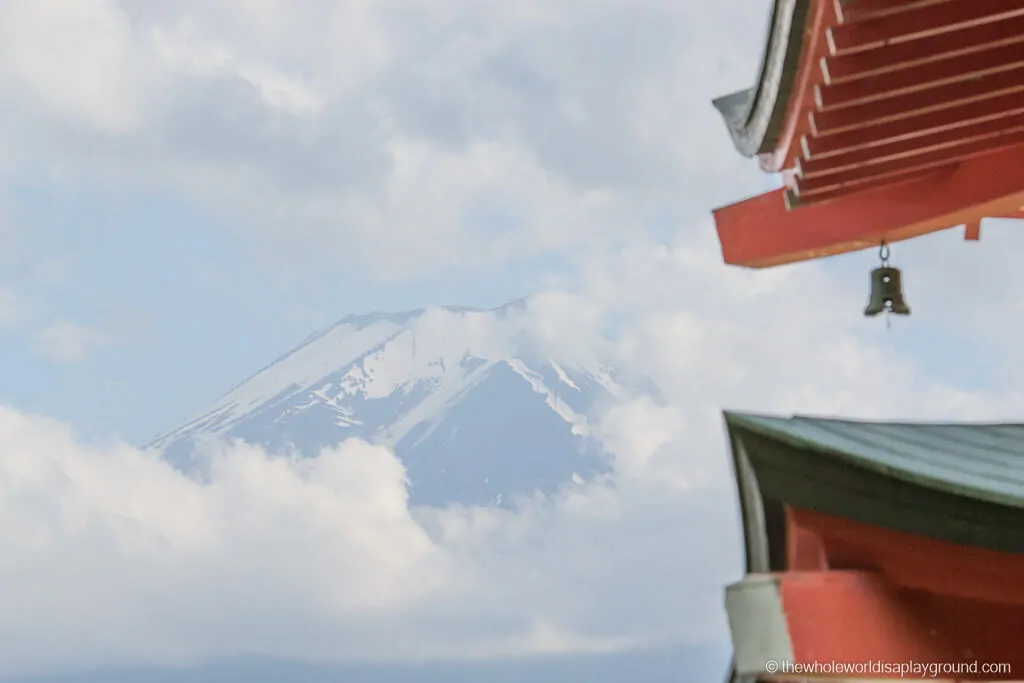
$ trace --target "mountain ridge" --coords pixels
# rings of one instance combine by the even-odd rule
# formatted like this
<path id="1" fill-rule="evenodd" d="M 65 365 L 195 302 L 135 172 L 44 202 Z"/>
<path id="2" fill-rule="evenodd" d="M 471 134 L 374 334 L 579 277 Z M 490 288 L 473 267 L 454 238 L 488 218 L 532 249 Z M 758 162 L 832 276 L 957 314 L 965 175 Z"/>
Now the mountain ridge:
<path id="1" fill-rule="evenodd" d="M 147 444 L 186 472 L 197 467 L 200 438 L 209 435 L 242 439 L 276 453 L 287 451 L 308 457 L 347 438 L 356 437 L 393 448 L 408 468 L 411 501 L 428 505 L 466 504 L 508 505 L 511 501 L 609 472 L 608 458 L 590 432 L 603 407 L 633 391 L 619 384 L 614 368 L 600 363 L 585 363 L 546 353 L 525 315 L 527 299 L 518 299 L 490 310 L 448 305 L 394 313 L 352 314 L 318 331 L 223 394 L 211 409 Z"/>
<path id="2" fill-rule="evenodd" d="M 385 318 L 393 320 L 406 320 L 423 314 L 429 310 L 443 310 L 455 313 L 471 312 L 476 313 L 500 312 L 517 308 L 523 309 L 528 301 L 528 297 L 521 297 L 491 309 L 448 304 L 394 312 L 377 310 L 366 313 L 351 313 L 333 323 L 310 334 L 295 346 L 242 380 L 220 395 L 216 400 L 220 400 L 256 376 L 342 324 L 369 324 Z M 151 447 L 166 434 L 158 434 L 143 447 Z"/>

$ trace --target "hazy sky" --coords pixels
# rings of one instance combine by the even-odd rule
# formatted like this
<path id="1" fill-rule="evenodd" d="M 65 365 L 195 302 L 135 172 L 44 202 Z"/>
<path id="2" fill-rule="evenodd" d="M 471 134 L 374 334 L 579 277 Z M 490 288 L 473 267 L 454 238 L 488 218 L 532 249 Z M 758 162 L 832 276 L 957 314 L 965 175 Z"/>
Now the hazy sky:
<path id="1" fill-rule="evenodd" d="M 50 0 L 0 6 L 0 168 L 4 175 L 0 261 L 0 351 L 10 364 L 0 396 L 13 404 L 70 420 L 91 436 L 118 434 L 137 443 L 165 431 L 316 328 L 352 312 L 405 309 L 447 303 L 492 307 L 542 288 L 553 275 L 575 279 L 588 256 L 619 242 L 711 236 L 701 223 L 712 205 L 758 191 L 769 180 L 736 157 L 709 101 L 714 95 L 750 84 L 757 68 L 768 3 L 722 2 L 710 13 L 703 3 L 671 2 L 298 2 Z"/>
<path id="2" fill-rule="evenodd" d="M 48 651 L 66 652 L 92 612 L 69 598 L 89 585 L 113 611 L 108 640 L 80 646 L 110 658 L 171 658 L 277 646 L 281 639 L 254 626 L 284 602 L 299 606 L 278 622 L 325 638 L 287 651 L 312 658 L 332 649 L 326 634 L 387 634 L 395 614 L 410 628 L 449 617 L 454 630 L 435 634 L 441 644 L 457 642 L 453 633 L 504 632 L 494 618 L 539 565 L 551 568 L 550 596 L 577 582 L 552 567 L 583 565 L 595 548 L 672 570 L 700 565 L 700 579 L 659 607 L 656 592 L 636 598 L 652 612 L 604 612 L 593 619 L 629 623 L 609 640 L 693 633 L 717 609 L 722 572 L 735 564 L 735 547 L 663 559 L 672 519 L 691 526 L 715 500 L 714 524 L 678 532 L 708 543 L 712 530 L 733 528 L 718 410 L 728 407 L 876 416 L 1013 417 L 1020 415 L 1022 276 L 1017 260 L 1024 238 L 1014 221 L 988 222 L 977 244 L 952 231 L 892 247 L 914 316 L 886 323 L 862 318 L 874 252 L 760 273 L 723 267 L 709 210 L 773 187 L 776 182 L 734 151 L 710 99 L 753 84 L 766 31 L 768 0 L 177 0 L 37 0 L 0 3 L 0 381 L 0 489 L 33 482 L 0 526 L 16 548 L 0 590 L 0 667 L 36 667 Z M 332 486 L 364 446 L 356 444 L 308 472 L 278 470 L 258 453 L 225 455 L 223 490 L 216 494 L 175 476 L 114 439 L 138 445 L 174 426 L 321 325 L 348 314 L 450 303 L 489 307 L 531 293 L 543 294 L 531 309 L 556 345 L 586 347 L 611 318 L 621 323 L 611 343 L 622 362 L 659 380 L 671 406 L 626 405 L 606 423 L 605 439 L 622 463 L 620 486 L 510 517 L 465 510 L 438 524 L 455 536 L 428 539 L 404 506 L 400 467 L 389 453 L 366 456 L 381 469 L 358 474 L 379 485 L 381 510 L 355 507 L 349 490 Z M 225 599 L 212 635 L 191 628 L 211 614 L 183 609 L 173 596 L 232 585 L 232 571 L 244 565 L 252 584 Z M 586 609 L 571 618 L 542 615 L 512 643 L 595 644 L 572 631 Z M 632 567 L 614 565 L 591 585 L 605 592 L 666 586 Z M 309 521 L 356 508 L 382 525 L 380 548 L 350 529 Z M 335 567 L 354 588 L 331 602 L 315 591 L 331 582 L 273 562 L 284 555 L 301 565 Z M 258 546 L 231 509 L 264 513 L 280 545 Z M 169 545 L 143 552 L 112 519 L 128 519 Z M 57 513 L 68 499 L 102 521 L 103 534 Z M 181 568 L 162 578 L 165 592 L 131 582 L 151 566 Z M 38 595 L 14 578 L 59 559 L 60 570 L 37 579 Z M 504 587 L 479 579 L 511 552 Z M 276 481 L 296 502 L 293 510 L 252 481 Z M 667 627 L 700 594 L 690 622 Z M 610 495 L 614 524 L 593 511 Z M 360 562 L 346 564 L 344 548 L 360 547 Z M 162 615 L 159 629 L 134 604 Z"/>

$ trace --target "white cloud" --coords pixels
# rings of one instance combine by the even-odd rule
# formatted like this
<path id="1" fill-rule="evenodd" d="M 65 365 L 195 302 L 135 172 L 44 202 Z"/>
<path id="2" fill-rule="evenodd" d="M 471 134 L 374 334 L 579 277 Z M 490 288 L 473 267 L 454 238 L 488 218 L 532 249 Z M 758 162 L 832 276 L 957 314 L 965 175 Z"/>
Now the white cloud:
<path id="1" fill-rule="evenodd" d="M 491 509 L 410 510 L 406 503 L 405 470 L 389 450 L 352 440 L 305 462 L 268 458 L 257 449 L 241 444 L 213 449 L 206 482 L 188 479 L 152 455 L 120 444 L 86 447 L 62 424 L 0 407 L 0 493 L 5 503 L 0 528 L 7 542 L 1 565 L 0 674 L 135 661 L 174 663 L 203 657 L 245 652 L 331 660 L 488 657 L 524 653 L 609 650 L 651 641 L 706 637 L 707 623 L 721 623 L 711 586 L 734 558 L 718 558 L 697 571 L 685 557 L 663 554 L 661 530 L 674 519 L 690 519 L 715 491 L 712 487 L 686 498 L 623 476 L 623 491 L 601 483 L 574 487 L 555 499 L 533 501 L 516 513 Z M 706 543 L 726 526 L 682 526 L 674 536 L 684 545 Z M 607 544 L 620 548 L 623 557 L 608 563 Z"/>
<path id="2" fill-rule="evenodd" d="M 24 114 L 42 115 L 48 121 L 78 123 L 100 134 L 124 134 L 137 129 L 145 114 L 142 100 L 145 81 L 142 56 L 135 49 L 130 20 L 115 0 L 49 0 L 45 2 L 0 5 L 0 81 L 5 87 L 5 98 L 18 103 Z"/>
<path id="3" fill-rule="evenodd" d="M 304 257 L 313 251 L 360 264 L 382 278 L 399 279 L 455 265 L 482 266 L 601 242 L 642 231 L 646 213 L 689 212 L 688 202 L 722 194 L 713 179 L 721 172 L 760 180 L 757 171 L 734 155 L 709 100 L 724 88 L 747 86 L 757 64 L 758 41 L 730 41 L 731 49 L 710 63 L 708 50 L 723 34 L 762 36 L 764 18 L 737 0 L 710 11 L 692 4 L 654 0 L 581 3 L 365 2 L 361 0 L 241 3 L 189 2 L 166 4 L 55 0 L 0 8 L 0 97 L 9 114 L 0 135 L 13 169 L 78 185 L 116 182 L 120 192 L 156 188 L 188 196 L 236 223 L 274 236 L 275 253 Z M 716 136 L 693 134 L 715 125 Z"/>
<path id="4" fill-rule="evenodd" d="M 33 337 L 33 343 L 37 352 L 54 361 L 62 363 L 71 363 L 83 360 L 97 347 L 107 343 L 106 337 L 98 331 L 69 320 L 60 320 L 36 331 Z"/>

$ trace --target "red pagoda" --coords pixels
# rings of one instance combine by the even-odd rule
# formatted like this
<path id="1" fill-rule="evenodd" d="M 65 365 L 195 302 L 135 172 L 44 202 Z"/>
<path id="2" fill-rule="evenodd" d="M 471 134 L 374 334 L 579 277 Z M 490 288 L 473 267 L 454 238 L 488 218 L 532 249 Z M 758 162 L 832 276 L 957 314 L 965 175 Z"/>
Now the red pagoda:
<path id="1" fill-rule="evenodd" d="M 1024 679 L 1024 425 L 903 424 L 726 414 L 746 541 L 747 575 L 725 592 L 734 650 L 733 682 L 904 679 L 1008 681 Z M 713 211 L 726 264 L 763 268 L 872 248 L 962 225 L 967 239 L 977 240 L 984 217 L 1024 217 L 1024 0 L 775 0 L 759 80 L 753 88 L 715 100 L 738 150 L 782 178 L 784 187 Z"/>

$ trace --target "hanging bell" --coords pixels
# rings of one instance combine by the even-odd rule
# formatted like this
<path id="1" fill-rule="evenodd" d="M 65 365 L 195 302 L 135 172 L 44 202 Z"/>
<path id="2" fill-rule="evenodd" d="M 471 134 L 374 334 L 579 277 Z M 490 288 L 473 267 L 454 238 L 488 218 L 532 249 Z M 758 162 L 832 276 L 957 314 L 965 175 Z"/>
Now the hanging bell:
<path id="1" fill-rule="evenodd" d="M 864 312 L 865 316 L 875 316 L 883 312 L 887 312 L 902 315 L 909 315 L 911 311 L 904 301 L 901 280 L 901 273 L 899 269 L 887 266 L 883 266 L 873 270 L 871 274 L 871 294 L 869 303 Z"/>

